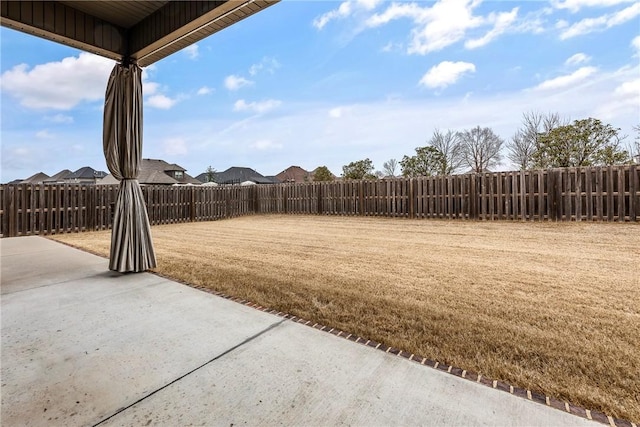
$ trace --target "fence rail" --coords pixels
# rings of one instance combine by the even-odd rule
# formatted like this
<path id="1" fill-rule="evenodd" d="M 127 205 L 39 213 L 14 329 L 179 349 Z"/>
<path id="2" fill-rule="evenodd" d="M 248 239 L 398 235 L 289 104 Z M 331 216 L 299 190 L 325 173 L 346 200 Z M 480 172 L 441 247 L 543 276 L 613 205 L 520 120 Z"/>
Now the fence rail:
<path id="1" fill-rule="evenodd" d="M 343 215 L 487 220 L 566 221 L 624 221 L 635 222 L 640 220 L 640 169 L 637 165 L 625 166 L 575 168 L 459 175 L 438 177 L 406 178 L 369 181 L 345 181 L 249 186 L 200 187 L 142 186 L 151 225 L 221 219 L 256 213 Z M 107 229 L 111 227 L 112 212 L 119 186 L 87 185 L 21 185 L 0 185 L 0 220 L 2 237 L 39 235 Z"/>

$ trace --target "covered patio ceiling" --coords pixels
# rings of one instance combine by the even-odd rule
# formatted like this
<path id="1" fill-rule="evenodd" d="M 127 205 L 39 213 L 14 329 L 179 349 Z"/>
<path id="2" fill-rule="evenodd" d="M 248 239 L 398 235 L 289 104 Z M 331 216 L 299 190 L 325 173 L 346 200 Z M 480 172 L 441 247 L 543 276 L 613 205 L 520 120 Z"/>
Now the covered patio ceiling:
<path id="1" fill-rule="evenodd" d="M 134 62 L 143 68 L 278 2 L 279 0 L 161 1 L 124 1 L 120 0 L 68 1 L 1 1 L 1 25 L 125 63 Z"/>

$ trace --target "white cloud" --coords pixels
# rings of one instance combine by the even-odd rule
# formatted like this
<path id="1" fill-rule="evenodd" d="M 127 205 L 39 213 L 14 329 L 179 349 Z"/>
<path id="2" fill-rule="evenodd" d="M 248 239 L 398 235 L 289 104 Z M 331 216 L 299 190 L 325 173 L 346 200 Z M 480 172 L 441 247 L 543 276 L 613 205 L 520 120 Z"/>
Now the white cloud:
<path id="1" fill-rule="evenodd" d="M 336 108 L 334 108 L 329 111 L 329 116 L 333 118 L 340 118 L 342 114 L 342 108 L 338 107 Z"/>
<path id="2" fill-rule="evenodd" d="M 250 145 L 250 147 L 260 151 L 273 150 L 279 150 L 283 148 L 283 145 L 280 143 L 274 143 L 274 142 L 270 140 L 263 139 L 257 141 Z"/>
<path id="3" fill-rule="evenodd" d="M 419 83 L 421 85 L 430 88 L 444 88 L 456 82 L 465 74 L 475 72 L 476 68 L 474 64 L 466 62 L 456 62 L 444 61 L 439 64 L 431 68 L 421 79 Z"/>
<path id="4" fill-rule="evenodd" d="M 28 108 L 39 109 L 69 110 L 83 102 L 94 102 L 103 99 L 109 75 L 114 65 L 114 61 L 87 53 L 80 53 L 78 57 L 68 57 L 56 62 L 51 62 L 35 66 L 31 70 L 27 64 L 20 64 L 4 72 L 0 78 L 0 86 L 1 90 L 10 94 L 19 100 L 20 104 Z"/>
<path id="5" fill-rule="evenodd" d="M 206 86 L 204 86 L 197 90 L 197 95 L 205 95 L 209 94 L 213 92 L 213 89 L 210 88 Z"/>
<path id="6" fill-rule="evenodd" d="M 633 49 L 634 48 L 636 52 L 635 56 L 640 56 L 640 35 L 638 36 L 637 36 L 631 41 L 631 45 Z"/>
<path id="7" fill-rule="evenodd" d="M 188 151 L 187 145 L 185 140 L 181 138 L 170 138 L 163 141 L 163 151 L 165 155 L 172 156 L 178 156 L 187 155 Z"/>
<path id="8" fill-rule="evenodd" d="M 497 14 L 491 13 L 487 19 L 494 24 L 493 28 L 489 31 L 481 38 L 468 40 L 464 43 L 467 49 L 472 49 L 484 46 L 486 45 L 508 30 L 514 23 L 517 17 L 519 8 L 517 7 L 510 12 L 505 12 Z"/>
<path id="9" fill-rule="evenodd" d="M 184 48 L 184 52 L 185 52 L 189 59 L 194 59 L 198 58 L 199 54 L 199 48 L 197 44 L 193 44 Z"/>
<path id="10" fill-rule="evenodd" d="M 578 53 L 573 55 L 565 61 L 565 65 L 574 66 L 572 65 L 577 65 L 588 62 L 590 61 L 591 57 L 583 53 Z"/>
<path id="11" fill-rule="evenodd" d="M 263 71 L 267 72 L 273 75 L 276 69 L 280 68 L 281 64 L 274 58 L 268 57 L 264 57 L 260 62 L 252 65 L 249 70 L 249 75 L 254 76 Z"/>
<path id="12" fill-rule="evenodd" d="M 143 78 L 143 94 L 149 96 L 157 93 L 159 89 L 160 85 L 158 83 L 149 81 Z"/>
<path id="13" fill-rule="evenodd" d="M 36 137 L 40 139 L 52 139 L 54 136 L 46 129 L 39 131 L 36 133 Z"/>
<path id="14" fill-rule="evenodd" d="M 552 4 L 554 8 L 561 9 L 568 9 L 570 12 L 574 13 L 585 7 L 608 7 L 617 5 L 623 3 L 630 3 L 635 0 L 552 0 Z"/>
<path id="15" fill-rule="evenodd" d="M 606 14 L 596 18 L 586 18 L 576 23 L 571 25 L 563 30 L 560 35 L 560 40 L 565 40 L 574 37 L 595 32 L 603 31 L 615 26 L 620 25 L 637 17 L 640 16 L 640 1 L 626 8 L 613 13 Z"/>
<path id="16" fill-rule="evenodd" d="M 46 115 L 45 120 L 52 123 L 66 124 L 70 124 L 74 122 L 74 120 L 72 116 L 70 116 L 62 114 L 57 114 L 52 116 L 47 116 Z"/>
<path id="17" fill-rule="evenodd" d="M 146 101 L 146 104 L 153 108 L 164 109 L 169 109 L 177 103 L 177 99 L 172 99 L 167 96 L 160 94 L 150 96 Z"/>
<path id="18" fill-rule="evenodd" d="M 340 118 L 346 115 L 351 112 L 353 108 L 352 107 L 348 107 L 340 106 L 342 107 L 337 107 L 330 109 L 328 113 L 329 117 L 336 119 Z"/>
<path id="19" fill-rule="evenodd" d="M 321 31 L 330 21 L 337 19 L 342 19 L 352 15 L 355 11 L 360 10 L 369 11 L 375 9 L 380 4 L 382 0 L 348 0 L 343 2 L 335 9 L 325 13 L 320 16 L 315 18 L 312 25 Z"/>
<path id="20" fill-rule="evenodd" d="M 373 9 L 381 2 L 375 1 L 366 9 L 362 7 L 363 2 L 345 1 L 337 8 L 317 18 L 313 24 L 320 30 L 331 20 L 345 18 L 353 15 L 358 18 L 354 27 L 355 34 L 364 30 L 383 26 L 400 19 L 410 20 L 412 26 L 406 46 L 406 53 L 411 54 L 423 55 L 441 50 L 468 37 L 468 33 L 473 30 L 485 32 L 482 36 L 475 35 L 464 44 L 467 49 L 474 49 L 488 44 L 507 32 L 524 32 L 539 33 L 544 31 L 543 16 L 551 13 L 545 8 L 528 13 L 523 17 L 519 17 L 519 6 L 505 12 L 492 12 L 484 16 L 475 14 L 475 10 L 483 0 L 437 0 L 433 1 L 393 2 L 385 3 L 385 8 L 375 13 Z M 397 44 L 389 43 L 381 48 L 383 52 L 391 51 Z"/>
<path id="21" fill-rule="evenodd" d="M 392 3 L 384 12 L 371 16 L 366 23 L 369 27 L 377 27 L 398 19 L 407 18 L 413 21 L 414 27 L 411 32 L 411 39 L 407 51 L 410 54 L 424 55 L 431 52 L 440 50 L 463 39 L 468 30 L 482 26 L 485 22 L 484 18 L 473 15 L 473 10 L 480 4 L 480 0 L 457 0 L 447 1 L 441 0 L 430 6 L 421 6 L 416 3 Z"/>
<path id="22" fill-rule="evenodd" d="M 627 66 L 602 78 L 609 79 L 617 84 L 616 88 L 608 92 L 608 97 L 602 102 L 594 113 L 594 117 L 602 118 L 602 120 L 608 120 L 615 121 L 616 125 L 619 125 L 619 119 L 629 112 L 633 113 L 633 126 L 637 125 L 639 111 L 640 91 L 640 78 L 637 72 L 637 68 L 632 66 Z"/>
<path id="23" fill-rule="evenodd" d="M 356 3 L 361 7 L 366 10 L 372 10 L 376 8 L 382 1 L 383 0 L 356 0 Z"/>
<path id="24" fill-rule="evenodd" d="M 400 43 L 389 42 L 383 46 L 380 50 L 380 51 L 385 53 L 396 52 L 402 52 L 406 49 L 404 49 L 404 44 Z"/>
<path id="25" fill-rule="evenodd" d="M 224 84 L 227 89 L 231 91 L 235 91 L 245 86 L 253 85 L 254 82 L 237 75 L 229 75 L 224 79 Z"/>
<path id="26" fill-rule="evenodd" d="M 640 78 L 631 81 L 625 82 L 619 86 L 614 90 L 615 94 L 620 95 L 626 97 L 628 96 L 633 97 L 636 102 L 640 99 Z"/>
<path id="27" fill-rule="evenodd" d="M 256 102 L 251 102 L 247 103 L 243 98 L 235 102 L 233 110 L 239 112 L 250 111 L 258 114 L 262 114 L 272 110 L 280 106 L 282 102 L 278 100 L 268 100 Z"/>
<path id="28" fill-rule="evenodd" d="M 534 90 L 540 90 L 544 91 L 549 90 L 557 90 L 573 86 L 583 81 L 594 74 L 598 69 L 594 67 L 581 67 L 573 73 L 544 81 L 535 87 Z"/>
<path id="29" fill-rule="evenodd" d="M 153 108 L 164 109 L 169 109 L 175 105 L 178 101 L 178 99 L 170 97 L 162 93 L 168 89 L 156 82 L 150 81 L 151 75 L 156 69 L 155 64 L 143 69 L 142 78 L 142 84 L 143 94 L 145 97 L 144 104 Z"/>

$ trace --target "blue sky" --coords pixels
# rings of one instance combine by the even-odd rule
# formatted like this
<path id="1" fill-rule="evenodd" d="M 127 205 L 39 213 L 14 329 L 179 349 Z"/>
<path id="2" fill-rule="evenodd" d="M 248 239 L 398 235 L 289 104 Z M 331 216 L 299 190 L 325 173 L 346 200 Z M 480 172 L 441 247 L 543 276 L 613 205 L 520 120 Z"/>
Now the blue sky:
<path id="1" fill-rule="evenodd" d="M 412 154 L 415 147 L 425 145 L 435 129 L 461 131 L 478 125 L 491 128 L 506 141 L 519 129 L 523 112 L 556 112 L 567 119 L 598 118 L 634 137 L 633 126 L 640 123 L 640 3 L 626 0 L 479 1 L 455 0 L 393 2 L 378 0 L 316 1 L 285 0 L 145 69 L 144 143 L 143 156 L 180 164 L 194 177 L 210 165 L 221 172 L 231 166 L 250 166 L 266 176 L 276 174 L 293 164 L 310 170 L 325 164 L 338 176 L 344 164 L 369 157 L 380 170 L 384 161 Z M 102 152 L 102 104 L 112 61 L 2 27 L 0 31 L 1 63 L 1 182 L 5 182 L 41 171 L 51 175 L 63 169 L 75 170 L 83 166 L 106 170 Z M 512 169 L 507 159 L 499 169 Z"/>

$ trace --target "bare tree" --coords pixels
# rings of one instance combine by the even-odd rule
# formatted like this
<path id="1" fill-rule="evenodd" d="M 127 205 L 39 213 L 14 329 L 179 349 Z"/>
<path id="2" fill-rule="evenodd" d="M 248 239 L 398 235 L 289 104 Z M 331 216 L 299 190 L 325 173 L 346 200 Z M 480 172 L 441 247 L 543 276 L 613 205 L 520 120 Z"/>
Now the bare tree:
<path id="1" fill-rule="evenodd" d="M 393 158 L 388 161 L 383 163 L 383 171 L 386 176 L 395 177 L 398 165 L 398 163 L 396 159 Z"/>
<path id="2" fill-rule="evenodd" d="M 539 142 L 540 136 L 548 134 L 552 129 L 569 124 L 568 120 L 561 118 L 558 113 L 548 113 L 545 115 L 538 112 L 531 111 L 523 114 L 522 126 L 511 138 L 507 145 L 508 152 L 507 157 L 521 169 L 530 169 L 533 165 L 533 156 L 538 146 Z"/>
<path id="3" fill-rule="evenodd" d="M 461 145 L 463 164 L 469 166 L 473 172 L 478 173 L 487 171 L 490 168 L 500 164 L 501 158 L 500 150 L 504 141 L 489 128 L 482 128 L 478 126 L 470 130 L 466 130 L 457 134 Z"/>
<path id="4" fill-rule="evenodd" d="M 437 129 L 436 128 L 429 142 L 430 145 L 442 153 L 443 157 L 441 168 L 438 172 L 439 175 L 451 175 L 461 168 L 464 162 L 462 152 L 462 147 L 460 143 L 458 133 L 451 130 L 448 130 L 444 133 Z"/>
<path id="5" fill-rule="evenodd" d="M 508 149 L 507 157 L 522 170 L 530 169 L 533 165 L 532 157 L 536 148 L 535 140 L 530 139 L 522 130 L 518 130 L 511 138 L 511 139 L 507 144 L 507 151 Z"/>

